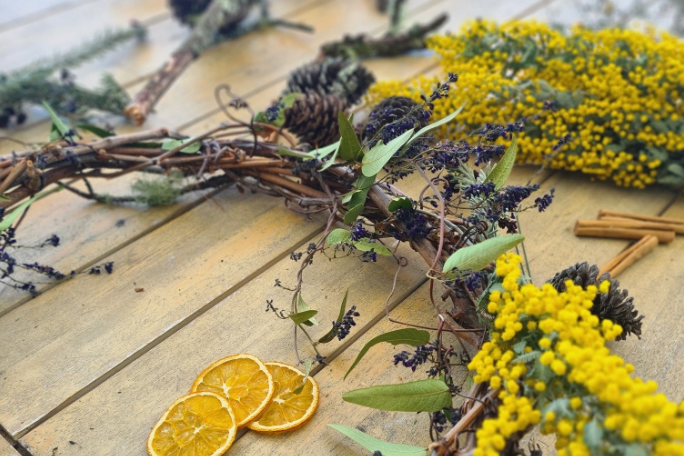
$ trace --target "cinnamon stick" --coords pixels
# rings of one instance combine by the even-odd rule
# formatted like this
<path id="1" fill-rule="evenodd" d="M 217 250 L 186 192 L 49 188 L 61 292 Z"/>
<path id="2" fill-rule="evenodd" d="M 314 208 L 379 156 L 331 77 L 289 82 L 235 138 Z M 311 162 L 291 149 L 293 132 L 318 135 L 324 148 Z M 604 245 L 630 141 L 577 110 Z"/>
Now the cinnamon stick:
<path id="1" fill-rule="evenodd" d="M 652 235 L 647 235 L 630 247 L 622 252 L 604 266 L 600 268 L 599 276 L 608 272 L 611 278 L 615 278 L 618 274 L 650 252 L 658 245 L 658 238 Z"/>
<path id="2" fill-rule="evenodd" d="M 684 234 L 684 221 L 678 224 L 667 221 L 661 221 L 645 220 L 641 222 L 650 223 L 656 225 L 661 225 L 667 229 L 675 231 L 676 234 Z M 638 219 L 622 217 L 610 215 L 601 215 L 600 213 L 599 218 L 600 220 L 623 221 L 637 221 Z"/>
<path id="3" fill-rule="evenodd" d="M 657 216 L 651 216 L 617 211 L 600 209 L 598 218 L 601 219 L 605 217 L 615 217 L 646 221 L 678 225 L 684 225 L 684 219 L 668 218 Z"/>
<path id="4" fill-rule="evenodd" d="M 657 224 L 657 227 L 631 226 L 625 225 L 623 221 L 618 222 L 607 220 L 577 220 L 573 233 L 577 236 L 582 236 L 612 238 L 623 239 L 640 239 L 645 236 L 650 235 L 657 237 L 660 243 L 669 243 L 673 241 L 675 237 L 675 231 L 665 227 L 661 224 Z"/>

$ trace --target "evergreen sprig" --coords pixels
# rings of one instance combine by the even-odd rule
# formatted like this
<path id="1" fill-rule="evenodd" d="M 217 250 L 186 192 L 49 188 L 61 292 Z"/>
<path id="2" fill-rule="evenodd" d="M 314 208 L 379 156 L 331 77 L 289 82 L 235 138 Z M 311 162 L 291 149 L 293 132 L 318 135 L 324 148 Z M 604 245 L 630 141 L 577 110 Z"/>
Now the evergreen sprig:
<path id="1" fill-rule="evenodd" d="M 24 108 L 26 104 L 38 104 L 46 100 L 59 114 L 80 116 L 91 109 L 121 114 L 129 99 L 125 90 L 107 73 L 103 77 L 100 87 L 94 90 L 84 88 L 75 84 L 73 76 L 69 70 L 103 54 L 132 39 L 142 39 L 147 31 L 137 23 L 127 29 L 106 31 L 91 41 L 83 44 L 66 53 L 32 63 L 25 67 L 7 74 L 0 73 L 0 129 L 13 123 L 20 124 L 25 120 Z"/>

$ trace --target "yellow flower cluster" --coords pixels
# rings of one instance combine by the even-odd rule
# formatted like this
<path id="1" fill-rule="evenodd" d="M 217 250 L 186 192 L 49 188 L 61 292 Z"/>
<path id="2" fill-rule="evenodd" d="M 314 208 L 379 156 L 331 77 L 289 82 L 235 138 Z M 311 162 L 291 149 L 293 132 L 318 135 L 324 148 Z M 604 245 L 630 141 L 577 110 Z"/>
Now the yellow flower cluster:
<path id="1" fill-rule="evenodd" d="M 486 123 L 504 124 L 526 117 L 529 124 L 518 139 L 518 162 L 588 173 L 599 180 L 611 179 L 619 185 L 641 188 L 658 181 L 672 184 L 662 177 L 668 162 L 676 153 L 680 163 L 684 144 L 684 42 L 663 32 L 642 32 L 620 29 L 594 31 L 576 27 L 567 34 L 541 23 L 532 21 L 514 21 L 500 25 L 487 21 L 468 22 L 459 34 L 430 37 L 427 44 L 441 57 L 442 70 L 459 74 L 459 81 L 449 98 L 437 100 L 434 104 L 434 120 L 443 118 L 465 103 L 458 127 L 450 129 L 449 136 L 454 140 L 463 138 Z M 397 81 L 380 82 L 370 89 L 368 101 L 372 103 L 389 96 L 407 96 L 419 101 L 421 93 L 430 94 L 439 78 L 421 76 L 407 84 Z M 560 140 L 564 145 L 553 150 Z"/>
<path id="2" fill-rule="evenodd" d="M 502 291 L 491 291 L 487 309 L 495 318 L 490 342 L 485 343 L 468 367 L 475 372 L 475 382 L 488 382 L 493 389 L 501 388 L 500 397 L 502 401 L 497 418 L 486 419 L 477 434 L 478 446 L 474 456 L 498 456 L 509 436 L 541 422 L 543 433 L 556 433 L 558 456 L 589 456 L 593 447 L 610 444 L 637 445 L 654 455 L 671 456 L 684 454 L 684 401 L 678 405 L 670 402 L 663 394 L 656 394 L 657 383 L 632 377 L 633 367 L 618 356 L 611 354 L 605 343 L 623 332 L 621 327 L 607 320 L 600 321 L 590 310 L 598 288 L 591 285 L 585 290 L 568 280 L 565 292 L 559 293 L 549 283 L 539 288 L 532 284 L 519 284 L 521 257 L 511 253 L 497 259 L 496 274 L 502 277 Z M 590 433 L 586 426 L 597 430 L 596 441 L 584 441 Z M 601 292 L 608 292 L 609 282 L 600 285 Z M 552 404 L 566 404 L 556 410 Z"/>

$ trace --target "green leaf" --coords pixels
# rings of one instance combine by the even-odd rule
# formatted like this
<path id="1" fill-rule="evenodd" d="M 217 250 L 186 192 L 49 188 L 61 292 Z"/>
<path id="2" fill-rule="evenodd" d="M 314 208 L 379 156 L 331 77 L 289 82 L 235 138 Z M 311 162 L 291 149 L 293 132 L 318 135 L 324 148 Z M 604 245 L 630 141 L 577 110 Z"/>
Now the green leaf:
<path id="1" fill-rule="evenodd" d="M 59 137 L 67 136 L 70 131 L 70 129 L 59 116 L 55 113 L 51 107 L 47 102 L 43 101 L 43 104 L 49 115 L 52 121 L 53 128 L 59 133 Z"/>
<path id="2" fill-rule="evenodd" d="M 109 137 L 114 135 L 114 133 L 91 124 L 80 124 L 76 126 L 78 129 L 88 131 L 92 133 L 101 138 Z"/>
<path id="3" fill-rule="evenodd" d="M 278 154 L 284 156 L 290 156 L 298 158 L 304 158 L 304 159 L 308 158 L 308 154 L 302 152 L 296 151 L 291 150 L 279 145 L 277 147 Z"/>
<path id="4" fill-rule="evenodd" d="M 312 360 L 306 360 L 305 363 L 304 377 L 302 381 L 300 386 L 293 390 L 293 393 L 297 395 L 301 393 L 303 390 L 307 380 L 308 379 L 312 364 Z"/>
<path id="5" fill-rule="evenodd" d="M 352 193 L 347 205 L 348 211 L 343 220 L 345 224 L 351 225 L 358 217 L 362 213 L 370 187 L 375 184 L 375 175 L 369 177 L 361 175 L 353 184 L 356 190 Z"/>
<path id="6" fill-rule="evenodd" d="M 365 355 L 369 349 L 378 344 L 384 342 L 394 345 L 405 344 L 415 347 L 429 343 L 430 333 L 424 330 L 420 330 L 413 328 L 405 328 L 382 334 L 370 340 L 361 350 L 353 363 L 345 374 L 344 380 Z"/>
<path id="7" fill-rule="evenodd" d="M 63 188 L 59 187 L 50 190 L 39 193 L 35 195 L 25 202 L 13 210 L 3 218 L 0 222 L 0 232 L 8 229 L 21 213 L 29 207 L 33 202 L 46 196 L 61 190 Z"/>
<path id="8" fill-rule="evenodd" d="M 594 418 L 584 426 L 583 431 L 583 439 L 585 444 L 592 450 L 597 450 L 601 444 L 603 437 L 603 431 L 601 426 L 596 418 Z"/>
<path id="9" fill-rule="evenodd" d="M 328 236 L 326 240 L 327 245 L 330 246 L 336 245 L 347 242 L 351 241 L 351 234 L 348 230 L 342 229 L 336 229 L 331 231 Z"/>
<path id="10" fill-rule="evenodd" d="M 301 296 L 301 291 L 297 296 L 298 301 L 297 305 L 297 309 L 300 313 L 304 311 L 308 311 L 311 310 L 310 306 L 305 302 Z M 307 326 L 311 326 L 318 325 L 318 322 L 313 318 L 307 319 L 309 320 L 302 322 Z"/>
<path id="11" fill-rule="evenodd" d="M 624 449 L 622 453 L 626 456 L 648 456 L 651 454 L 644 446 L 644 444 L 637 443 L 633 443 L 623 447 Z"/>
<path id="12" fill-rule="evenodd" d="M 280 103 L 281 105 L 282 103 L 283 107 L 282 109 L 286 109 L 291 108 L 298 97 L 302 96 L 302 93 L 295 92 L 287 94 L 280 99 Z"/>
<path id="13" fill-rule="evenodd" d="M 413 129 L 410 129 L 398 137 L 385 144 L 381 142 L 378 143 L 365 154 L 362 161 L 362 171 L 363 175 L 368 177 L 377 175 L 393 156 L 406 142 L 413 133 Z"/>
<path id="14" fill-rule="evenodd" d="M 345 215 L 343 220 L 345 224 L 350 225 L 360 216 L 364 208 L 365 202 L 364 202 L 350 208 Z"/>
<path id="15" fill-rule="evenodd" d="M 289 316 L 293 321 L 297 325 L 299 325 L 307 322 L 319 312 L 315 310 L 306 310 L 298 313 L 290 314 Z"/>
<path id="16" fill-rule="evenodd" d="M 167 140 L 163 142 L 161 148 L 167 151 L 175 149 L 190 141 L 191 139 L 182 141 L 180 140 Z M 200 149 L 201 145 L 200 141 L 197 141 L 180 150 L 181 153 L 195 153 Z"/>
<path id="17" fill-rule="evenodd" d="M 510 174 L 514 164 L 517 152 L 517 145 L 516 138 L 514 135 L 509 147 L 499 161 L 486 178 L 485 182 L 491 181 L 494 182 L 496 190 L 499 190 L 505 183 Z"/>
<path id="18" fill-rule="evenodd" d="M 334 326 L 329 332 L 319 339 L 318 343 L 328 343 L 334 339 L 340 329 Z M 344 317 L 346 311 L 346 307 L 348 295 L 348 290 L 347 290 L 343 299 L 340 309 L 338 317 L 336 321 L 338 323 L 342 321 Z"/>
<path id="19" fill-rule="evenodd" d="M 388 206 L 388 210 L 391 212 L 395 212 L 401 208 L 410 210 L 413 207 L 411 199 L 406 197 L 397 197 L 392 200 Z"/>
<path id="20" fill-rule="evenodd" d="M 341 138 L 339 152 L 340 157 L 344 160 L 357 160 L 361 153 L 361 145 L 358 140 L 352 124 L 353 120 L 353 114 L 347 119 L 343 112 L 339 112 L 338 115 L 339 129 Z"/>
<path id="21" fill-rule="evenodd" d="M 336 149 L 331 158 L 320 168 L 320 171 L 324 171 L 334 164 L 336 160 L 339 150 L 340 149 Z"/>
<path id="22" fill-rule="evenodd" d="M 570 408 L 569 399 L 567 398 L 560 398 L 552 401 L 544 408 L 542 412 L 542 416 L 546 416 L 547 412 L 553 412 L 556 416 L 565 417 L 570 417 L 574 415 Z"/>
<path id="23" fill-rule="evenodd" d="M 465 107 L 465 102 L 455 111 L 449 115 L 444 118 L 439 120 L 424 127 L 412 136 L 410 140 L 406 144 L 403 149 L 402 153 L 416 141 L 421 137 L 433 130 L 452 121 Z"/>
<path id="24" fill-rule="evenodd" d="M 305 155 L 311 158 L 319 159 L 320 160 L 334 153 L 338 150 L 341 141 L 337 141 L 337 142 L 321 148 L 315 149 L 309 152 Z"/>
<path id="25" fill-rule="evenodd" d="M 0 194 L 0 200 L 3 201 L 11 201 L 11 198 L 3 194 Z"/>
<path id="26" fill-rule="evenodd" d="M 426 456 L 426 449 L 420 447 L 386 442 L 372 437 L 354 428 L 348 426 L 337 424 L 328 424 L 329 427 L 336 430 L 360 445 L 370 452 L 380 451 L 383 456 Z"/>
<path id="27" fill-rule="evenodd" d="M 383 256 L 391 256 L 392 254 L 390 250 L 385 246 L 379 243 L 375 242 L 371 242 L 363 240 L 360 240 L 353 243 L 354 247 L 359 250 L 364 252 L 368 252 L 372 250 L 376 253 Z"/>
<path id="28" fill-rule="evenodd" d="M 524 240 L 524 236 L 519 234 L 512 235 L 498 236 L 473 245 L 462 248 L 453 253 L 446 261 L 442 272 L 446 273 L 454 269 L 463 270 L 467 269 L 476 270 L 482 270 L 501 255 L 514 247 Z"/>
<path id="29" fill-rule="evenodd" d="M 354 390 L 343 394 L 343 400 L 352 403 L 376 409 L 390 411 L 419 412 L 435 412 L 452 405 L 452 398 L 449 388 L 443 381 L 434 379 L 427 379 L 418 381 L 397 384 L 372 386 L 372 387 Z"/>
<path id="30" fill-rule="evenodd" d="M 535 360 L 536 360 L 541 357 L 541 352 L 536 350 L 535 350 L 528 353 L 525 353 L 518 356 L 514 359 L 513 358 L 512 363 L 521 363 L 526 364 Z"/>

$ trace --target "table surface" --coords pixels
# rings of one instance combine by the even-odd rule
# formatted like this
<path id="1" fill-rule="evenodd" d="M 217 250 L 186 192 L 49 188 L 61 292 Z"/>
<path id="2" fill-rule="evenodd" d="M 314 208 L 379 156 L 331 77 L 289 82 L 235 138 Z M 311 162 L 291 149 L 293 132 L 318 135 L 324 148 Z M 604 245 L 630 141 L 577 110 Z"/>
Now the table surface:
<path id="1" fill-rule="evenodd" d="M 0 427 L 0 456 L 18 454 L 10 445 L 18 443 L 23 455 L 144 455 L 147 433 L 169 404 L 186 392 L 196 375 L 212 361 L 237 352 L 251 353 L 263 359 L 294 362 L 291 327 L 263 310 L 267 299 L 286 309 L 290 294 L 273 286 L 276 278 L 290 286 L 300 265 L 289 260 L 290 252 L 302 250 L 320 238 L 325 217 L 308 218 L 287 210 L 280 200 L 262 195 L 243 195 L 233 188 L 218 192 L 190 196 L 173 206 L 149 209 L 98 204 L 64 193 L 34 203 L 18 235 L 24 244 L 38 243 L 54 232 L 61 237 L 63 246 L 39 253 L 43 261 L 63 270 L 83 270 L 107 260 L 116 262 L 113 276 L 82 275 L 56 286 L 45 285 L 35 300 L 5 286 L 0 292 Z M 330 262 L 319 259 L 306 272 L 304 298 L 319 311 L 320 322 L 334 320 L 345 289 L 361 314 L 350 339 L 322 348 L 330 363 L 314 375 L 321 387 L 320 409 L 301 430 L 277 436 L 243 433 L 228 454 L 298 455 L 304 450 L 312 455 L 359 455 L 367 452 L 328 427 L 328 422 L 355 426 L 373 436 L 398 443 L 428 445 L 426 414 L 380 412 L 342 402 L 341 393 L 355 388 L 422 378 L 424 374 L 391 365 L 395 346 L 374 347 L 346 382 L 342 377 L 364 343 L 381 333 L 398 327 L 384 318 L 384 305 L 396 267 L 387 260 L 368 265 L 350 257 Z M 388 19 L 376 11 L 371 0 L 279 0 L 272 2 L 272 14 L 316 26 L 313 36 L 282 29 L 262 30 L 208 50 L 175 83 L 142 128 L 166 126 L 192 135 L 225 120 L 214 101 L 213 88 L 224 82 L 261 110 L 280 94 L 287 73 L 314 58 L 320 44 L 348 33 L 382 33 Z M 29 2 L 0 1 L 0 61 L 5 72 L 67 49 L 110 27 L 123 26 L 135 18 L 150 27 L 147 43 L 126 45 L 78 69 L 77 81 L 92 85 L 107 70 L 133 95 L 190 32 L 173 19 L 164 0 L 33 0 Z M 525 213 L 521 220 L 534 281 L 540 283 L 576 261 L 604 264 L 629 245 L 626 241 L 574 237 L 572 230 L 576 218 L 595 218 L 600 208 L 684 218 L 684 199 L 666 189 L 630 190 L 561 172 L 537 174 L 535 169 L 516 168 L 511 179 L 520 183 L 534 177 L 545 190 L 556 188 L 556 199 L 546 214 Z M 612 346 L 646 378 L 656 379 L 671 400 L 684 400 L 682 327 L 684 323 L 682 252 L 684 241 L 680 236 L 672 244 L 657 249 L 619 276 L 645 317 L 642 340 L 632 338 Z M 501 20 L 525 17 L 573 19 L 569 1 L 507 0 L 413 0 L 407 3 L 411 21 L 425 21 L 444 11 L 451 13 L 446 29 L 455 30 L 465 20 L 481 16 Z M 425 266 L 417 255 L 403 247 L 410 264 L 402 270 L 391 302 L 395 319 L 429 323 L 434 317 L 426 299 Z M 403 78 L 436 71 L 435 59 L 427 54 L 366 62 L 378 79 Z M 0 134 L 24 141 L 39 141 L 48 136 L 49 122 L 37 108 L 24 126 Z M 130 179 L 97 182 L 100 192 L 128 194 Z M 0 140 L 0 153 L 9 153 L 20 145 Z M 116 131 L 129 132 L 139 129 L 125 123 Z"/>

